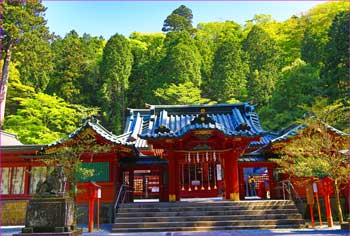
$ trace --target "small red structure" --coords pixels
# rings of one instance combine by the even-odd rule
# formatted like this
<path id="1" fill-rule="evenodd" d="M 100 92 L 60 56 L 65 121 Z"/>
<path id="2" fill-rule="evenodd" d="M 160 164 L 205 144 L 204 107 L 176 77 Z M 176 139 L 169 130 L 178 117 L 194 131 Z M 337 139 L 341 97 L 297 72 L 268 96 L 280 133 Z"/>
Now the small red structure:
<path id="1" fill-rule="evenodd" d="M 88 231 L 91 232 L 92 232 L 94 227 L 94 206 L 95 200 L 96 200 L 101 197 L 101 186 L 97 185 L 96 183 L 91 181 L 87 185 L 87 190 L 89 202 L 89 212 Z"/>
<path id="2" fill-rule="evenodd" d="M 334 193 L 334 187 L 333 189 L 334 184 L 334 180 L 329 177 L 325 177 L 325 178 L 318 182 L 318 187 L 320 194 L 324 196 L 326 211 L 328 226 L 328 227 L 332 227 L 333 225 L 332 213 L 331 212 L 330 200 L 329 196 Z"/>

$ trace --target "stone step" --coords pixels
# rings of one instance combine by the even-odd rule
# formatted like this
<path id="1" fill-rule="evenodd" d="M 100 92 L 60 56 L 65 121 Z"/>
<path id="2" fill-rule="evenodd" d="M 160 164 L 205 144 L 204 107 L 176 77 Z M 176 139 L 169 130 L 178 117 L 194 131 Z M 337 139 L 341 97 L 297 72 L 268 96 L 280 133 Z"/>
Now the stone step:
<path id="1" fill-rule="evenodd" d="M 256 226 L 252 225 L 238 226 L 221 226 L 217 227 L 213 226 L 207 227 L 173 227 L 151 228 L 112 228 L 112 232 L 115 233 L 121 233 L 142 232 L 177 232 L 175 231 L 192 232 L 196 231 L 203 232 L 213 231 L 230 230 L 238 230 L 259 229 L 270 229 L 297 228 L 303 228 L 303 225 L 297 224 L 290 224 L 286 225 L 260 225 Z"/>
<path id="2" fill-rule="evenodd" d="M 122 204 L 118 210 L 112 230 L 113 233 L 138 232 L 194 231 L 232 230 L 237 229 L 261 229 L 284 228 L 301 228 L 305 223 L 292 201 L 274 200 L 269 201 L 265 200 L 263 201 L 243 201 L 233 202 L 229 201 L 197 202 L 156 203 L 136 203 Z"/>
<path id="3" fill-rule="evenodd" d="M 169 212 L 163 211 L 157 211 L 151 212 L 153 211 L 145 212 L 119 212 L 117 213 L 117 217 L 152 217 L 163 217 L 170 216 L 168 217 L 181 216 L 204 216 L 227 215 L 257 215 L 280 214 L 297 214 L 300 212 L 295 208 L 293 209 L 278 209 L 256 210 L 226 210 L 196 211 L 197 210 L 189 211 L 177 211 Z"/>
<path id="4" fill-rule="evenodd" d="M 223 227 L 232 226 L 239 227 L 246 226 L 255 227 L 269 225 L 302 225 L 305 221 L 301 219 L 297 220 L 280 219 L 278 220 L 260 220 L 248 221 L 244 220 L 234 221 L 199 221 L 177 222 L 155 222 L 151 223 L 147 222 L 148 223 L 114 223 L 112 228 L 118 229 L 125 228 L 132 228 L 136 229 L 138 228 L 142 229 L 153 228 L 173 228 L 177 227 L 184 228 L 211 227 L 219 227 L 219 226 Z"/>
<path id="5" fill-rule="evenodd" d="M 219 215 L 207 216 L 209 215 L 201 216 L 186 216 L 188 217 L 180 216 L 175 216 L 171 217 L 167 216 L 159 217 L 132 217 L 133 223 L 148 222 L 173 222 L 196 221 L 223 221 L 246 220 L 250 220 L 285 219 L 302 219 L 301 214 L 264 214 L 262 215 L 222 215 L 224 216 Z M 131 218 L 127 217 L 117 217 L 115 220 L 116 223 L 129 223 Z"/>
<path id="6" fill-rule="evenodd" d="M 170 207 L 148 208 L 139 208 L 133 207 L 127 208 L 123 207 L 118 209 L 118 212 L 122 213 L 131 212 L 168 212 L 187 211 L 202 211 L 223 210 L 250 210 L 277 209 L 283 210 L 286 209 L 295 209 L 295 205 L 291 205 L 277 206 L 279 205 L 271 206 L 222 206 L 208 205 L 200 206 L 192 205 L 190 206 L 186 206 L 182 207 L 176 206 Z"/>
<path id="7" fill-rule="evenodd" d="M 119 208 L 148 208 L 171 207 L 183 207 L 196 205 L 194 206 L 205 206 L 209 205 L 220 206 L 271 206 L 276 205 L 280 206 L 285 205 L 294 205 L 294 202 L 289 200 L 250 200 L 248 201 L 211 201 L 189 202 L 149 202 L 127 203 L 121 204 Z"/>

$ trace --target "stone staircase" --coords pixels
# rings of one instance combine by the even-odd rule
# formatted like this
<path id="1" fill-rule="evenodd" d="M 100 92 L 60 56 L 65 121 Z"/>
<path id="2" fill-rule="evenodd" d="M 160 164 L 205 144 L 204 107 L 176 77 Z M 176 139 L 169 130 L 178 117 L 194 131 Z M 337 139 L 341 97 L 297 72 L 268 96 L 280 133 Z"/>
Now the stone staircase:
<path id="1" fill-rule="evenodd" d="M 172 203 L 133 203 L 121 204 L 117 213 L 112 229 L 112 233 L 141 232 L 157 232 L 180 231 L 206 231 L 223 230 L 246 229 L 262 229 L 285 228 L 300 228 L 304 226 L 304 221 L 298 211 L 293 201 L 283 200 L 260 200 L 258 201 L 239 201 L 235 202 L 229 201 L 180 202 Z"/>

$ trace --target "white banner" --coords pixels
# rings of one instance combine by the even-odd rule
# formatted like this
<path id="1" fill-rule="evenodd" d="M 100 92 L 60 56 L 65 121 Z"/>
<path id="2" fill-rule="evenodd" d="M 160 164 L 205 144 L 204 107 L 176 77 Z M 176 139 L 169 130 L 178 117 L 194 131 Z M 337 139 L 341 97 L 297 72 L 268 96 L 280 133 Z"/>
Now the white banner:
<path id="1" fill-rule="evenodd" d="M 222 164 L 217 164 L 216 166 L 217 180 L 220 181 L 222 180 L 222 173 L 221 170 L 222 172 L 221 165 Z"/>

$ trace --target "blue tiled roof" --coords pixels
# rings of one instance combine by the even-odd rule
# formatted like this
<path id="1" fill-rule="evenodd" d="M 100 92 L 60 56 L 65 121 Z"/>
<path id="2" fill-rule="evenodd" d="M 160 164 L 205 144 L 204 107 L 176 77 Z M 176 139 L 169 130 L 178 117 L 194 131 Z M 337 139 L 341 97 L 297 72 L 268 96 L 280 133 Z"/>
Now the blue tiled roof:
<path id="1" fill-rule="evenodd" d="M 93 119 L 88 119 L 84 122 L 82 126 L 70 134 L 68 135 L 67 139 L 63 139 L 47 145 L 46 148 L 47 148 L 62 144 L 66 142 L 70 139 L 73 139 L 86 129 L 90 128 L 103 138 L 115 144 L 117 144 L 129 146 L 133 146 L 133 143 L 129 141 L 129 139 L 130 133 L 125 133 L 119 136 L 115 135 L 106 129 L 99 123 L 97 119 L 91 118 Z"/>
<path id="2" fill-rule="evenodd" d="M 305 124 L 295 124 L 281 131 L 279 136 L 275 138 L 270 141 L 271 143 L 282 142 L 287 140 L 298 135 L 299 134 L 307 127 Z M 325 123 L 322 123 L 328 130 L 338 135 L 343 136 L 349 136 L 349 134 L 343 132 L 337 129 L 336 128 Z"/>
<path id="3" fill-rule="evenodd" d="M 292 125 L 286 129 L 281 131 L 279 136 L 271 140 L 271 143 L 286 141 L 287 140 L 298 135 L 302 130 L 306 128 L 306 125 Z"/>
<path id="4" fill-rule="evenodd" d="M 273 140 L 279 137 L 279 135 L 275 133 L 269 132 L 271 133 L 268 133 L 263 136 L 262 137 L 260 141 L 254 141 L 249 144 L 248 148 L 259 147 L 267 145 Z"/>
<path id="5" fill-rule="evenodd" d="M 238 104 L 227 104 L 205 105 L 189 105 L 191 106 L 182 105 L 168 106 L 154 105 L 147 109 L 129 109 L 129 116 L 127 120 L 127 124 L 124 132 L 131 132 L 130 141 L 136 142 L 136 147 L 145 147 L 146 143 L 141 140 L 164 138 L 176 138 L 181 137 L 189 131 L 194 130 L 212 129 L 220 131 L 227 136 L 260 136 L 266 133 L 261 127 L 258 117 L 254 110 L 254 107 L 245 102 Z M 201 109 L 205 109 L 205 112 L 201 111 Z M 199 120 L 203 118 L 203 121 Z"/>

